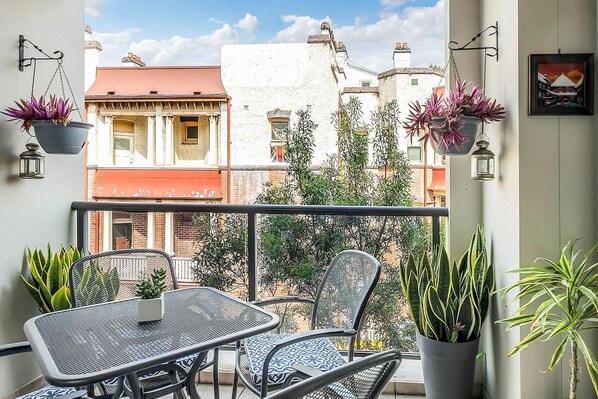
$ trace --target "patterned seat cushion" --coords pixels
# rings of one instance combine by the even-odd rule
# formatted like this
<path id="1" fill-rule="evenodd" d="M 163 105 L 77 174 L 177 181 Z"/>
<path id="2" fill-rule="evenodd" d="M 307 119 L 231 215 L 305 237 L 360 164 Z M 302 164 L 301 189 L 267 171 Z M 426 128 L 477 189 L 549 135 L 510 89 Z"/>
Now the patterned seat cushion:
<path id="1" fill-rule="evenodd" d="M 75 388 L 63 388 L 52 386 L 47 386 L 35 391 L 16 398 L 17 399 L 48 399 L 59 398 L 62 396 L 76 392 Z"/>
<path id="2" fill-rule="evenodd" d="M 344 365 L 345 361 L 336 349 L 330 340 L 325 338 L 319 338 L 300 342 L 281 349 L 272 359 L 269 366 L 268 383 L 270 385 L 282 383 L 288 374 L 294 371 L 296 365 L 306 365 L 319 370 L 326 371 Z M 276 341 L 289 335 L 290 334 L 264 334 L 252 337 L 245 340 L 245 349 L 249 362 L 251 379 L 254 384 L 260 385 L 262 381 L 262 373 L 264 361 L 268 353 L 275 345 Z"/>
<path id="3" fill-rule="evenodd" d="M 191 368 L 194 362 L 198 355 L 199 354 L 194 354 L 181 358 L 177 359 L 175 363 L 183 368 L 187 373 Z M 152 373 L 141 376 L 139 380 L 147 379 L 158 376 L 165 373 L 162 371 L 157 371 Z M 117 385 L 118 377 L 113 378 L 103 381 L 103 385 Z M 207 355 L 202 362 L 200 369 L 208 362 Z"/>

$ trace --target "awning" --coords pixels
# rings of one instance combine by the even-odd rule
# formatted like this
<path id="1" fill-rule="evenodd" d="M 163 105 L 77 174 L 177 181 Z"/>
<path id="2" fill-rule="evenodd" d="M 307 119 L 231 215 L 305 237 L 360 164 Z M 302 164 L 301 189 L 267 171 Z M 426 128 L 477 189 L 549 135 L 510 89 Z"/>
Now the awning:
<path id="1" fill-rule="evenodd" d="M 445 168 L 434 168 L 432 172 L 432 178 L 427 188 L 428 192 L 432 193 L 436 193 L 445 194 L 446 190 L 445 171 L 446 172 Z"/>
<path id="2" fill-rule="evenodd" d="M 98 169 L 96 175 L 96 186 L 93 197 L 99 199 L 194 199 L 217 200 L 222 200 L 221 185 L 221 175 L 219 170 L 179 170 L 157 169 Z"/>

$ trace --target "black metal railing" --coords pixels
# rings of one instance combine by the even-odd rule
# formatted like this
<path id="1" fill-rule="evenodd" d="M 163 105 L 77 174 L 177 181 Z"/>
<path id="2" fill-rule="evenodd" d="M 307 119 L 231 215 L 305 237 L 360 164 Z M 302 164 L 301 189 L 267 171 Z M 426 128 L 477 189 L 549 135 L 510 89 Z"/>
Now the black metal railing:
<path id="1" fill-rule="evenodd" d="M 157 212 L 216 213 L 231 213 L 247 215 L 248 259 L 248 300 L 256 300 L 258 291 L 257 267 L 258 247 L 258 230 L 257 215 L 285 214 L 292 215 L 361 216 L 425 217 L 430 217 L 432 222 L 432 246 L 440 245 L 440 218 L 449 216 L 448 208 L 412 207 L 360 206 L 304 205 L 265 205 L 261 204 L 249 205 L 166 203 L 116 202 L 90 202 L 76 201 L 71 204 L 71 209 L 76 211 L 77 247 L 89 253 L 88 212 L 93 211 L 111 211 L 136 213 Z"/>

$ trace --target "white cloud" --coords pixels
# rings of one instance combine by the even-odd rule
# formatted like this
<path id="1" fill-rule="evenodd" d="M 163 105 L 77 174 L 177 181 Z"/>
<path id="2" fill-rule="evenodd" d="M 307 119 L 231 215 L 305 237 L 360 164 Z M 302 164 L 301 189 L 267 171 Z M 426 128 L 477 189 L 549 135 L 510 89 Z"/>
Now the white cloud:
<path id="1" fill-rule="evenodd" d="M 225 20 L 221 20 L 219 19 L 214 17 L 210 17 L 208 20 L 208 22 L 220 25 L 223 25 L 228 23 L 229 22 Z"/>
<path id="2" fill-rule="evenodd" d="M 103 15 L 104 8 L 105 4 L 105 0 L 85 0 L 85 7 L 84 5 L 85 14 L 94 17 L 99 17 Z"/>
<path id="3" fill-rule="evenodd" d="M 271 42 L 278 43 L 287 43 L 306 42 L 309 35 L 315 35 L 320 33 L 320 24 L 325 21 L 330 23 L 331 19 L 327 17 L 319 20 L 308 16 L 286 15 L 281 17 L 283 22 L 291 25 L 278 32 Z"/>
<path id="4" fill-rule="evenodd" d="M 129 51 L 139 55 L 146 64 L 151 65 L 185 65 L 220 64 L 220 46 L 224 44 L 233 44 L 239 42 L 239 34 L 234 28 L 227 24 L 207 35 L 191 38 L 176 35 L 169 38 L 160 40 L 146 39 L 132 43 L 129 47 Z"/>
<path id="5" fill-rule="evenodd" d="M 236 27 L 244 30 L 248 32 L 249 33 L 255 33 L 258 28 L 260 24 L 258 18 L 248 13 L 246 13 L 244 17 L 240 20 L 239 20 L 235 26 Z"/>

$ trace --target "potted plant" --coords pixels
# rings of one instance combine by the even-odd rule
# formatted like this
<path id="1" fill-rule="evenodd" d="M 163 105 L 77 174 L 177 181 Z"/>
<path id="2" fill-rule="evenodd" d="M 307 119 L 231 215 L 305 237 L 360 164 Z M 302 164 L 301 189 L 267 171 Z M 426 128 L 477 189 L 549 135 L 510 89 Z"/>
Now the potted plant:
<path id="1" fill-rule="evenodd" d="M 445 96 L 441 97 L 435 92 L 428 98 L 423 106 L 419 102 L 409 103 L 410 111 L 406 121 L 403 125 L 409 138 L 418 137 L 420 141 L 424 140 L 424 146 L 430 140 L 436 152 L 445 155 L 464 155 L 468 153 L 473 145 L 481 124 L 500 121 L 505 117 L 505 108 L 494 100 L 485 96 L 482 89 L 479 85 L 474 85 L 470 93 L 467 93 L 467 82 L 458 80 Z"/>
<path id="2" fill-rule="evenodd" d="M 402 264 L 400 270 L 400 279 L 410 312 L 415 323 L 417 331 L 416 337 L 421 356 L 426 395 L 427 399 L 458 399 L 471 398 L 473 387 L 476 357 L 478 353 L 481 328 L 489 309 L 490 300 L 494 290 L 494 267 L 488 263 L 483 230 L 479 225 L 468 248 L 458 261 L 451 262 L 444 247 L 437 247 L 431 262 L 425 253 L 417 263 L 411 256 L 406 264 Z"/>
<path id="3" fill-rule="evenodd" d="M 93 125 L 81 122 L 71 121 L 70 116 L 73 109 L 69 101 L 51 95 L 48 102 L 43 95 L 38 99 L 33 97 L 28 101 L 21 99 L 19 103 L 15 101 L 16 108 L 10 107 L 1 112 L 5 115 L 9 116 L 11 121 L 16 121 L 20 123 L 23 130 L 29 133 L 32 126 L 37 139 L 42 148 L 49 154 L 76 154 L 80 152 L 87 138 L 88 131 Z"/>
<path id="4" fill-rule="evenodd" d="M 68 274 L 70 266 L 73 262 L 82 256 L 78 249 L 71 246 L 69 249 L 62 248 L 59 252 L 53 252 L 48 244 L 45 255 L 39 248 L 32 251 L 28 248 L 27 251 L 27 263 L 30 273 L 27 275 L 21 275 L 21 279 L 32 296 L 37 303 L 40 311 L 44 313 L 67 309 L 71 307 L 69 286 L 68 285 Z"/>
<path id="5" fill-rule="evenodd" d="M 153 271 L 148 278 L 145 279 L 136 285 L 136 295 L 140 298 L 138 302 L 138 323 L 161 320 L 164 314 L 164 295 L 163 293 L 166 287 L 165 282 L 166 274 L 166 270 L 161 268 Z"/>
<path id="6" fill-rule="evenodd" d="M 570 363 L 569 399 L 575 399 L 579 377 L 579 354 L 583 358 L 596 394 L 598 397 L 598 363 L 594 354 L 585 340 L 581 331 L 598 328 L 598 263 L 590 264 L 589 259 L 596 246 L 579 261 L 580 251 L 574 253 L 574 243 L 568 242 L 562 250 L 559 260 L 555 261 L 544 258 L 537 258 L 544 262 L 546 267 L 527 266 L 512 271 L 523 275 L 521 279 L 505 289 L 503 296 L 514 290 L 519 290 L 511 301 L 522 300 L 522 304 L 511 317 L 498 321 L 509 325 L 506 330 L 523 326 L 530 325 L 530 331 L 514 348 L 509 355 L 513 355 L 526 348 L 534 342 L 556 340 L 558 343 L 549 363 L 547 371 L 552 371 L 561 360 L 568 347 L 571 353 Z"/>

